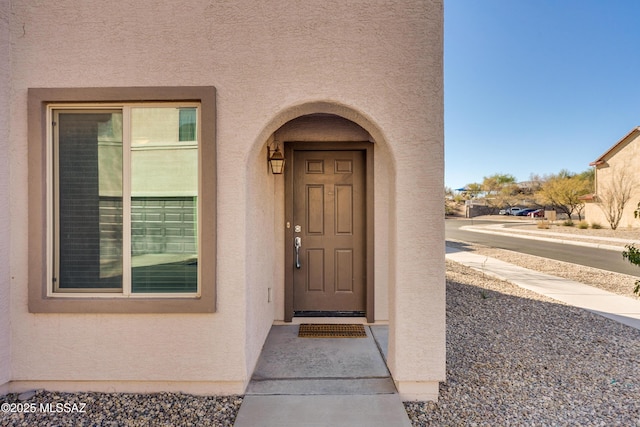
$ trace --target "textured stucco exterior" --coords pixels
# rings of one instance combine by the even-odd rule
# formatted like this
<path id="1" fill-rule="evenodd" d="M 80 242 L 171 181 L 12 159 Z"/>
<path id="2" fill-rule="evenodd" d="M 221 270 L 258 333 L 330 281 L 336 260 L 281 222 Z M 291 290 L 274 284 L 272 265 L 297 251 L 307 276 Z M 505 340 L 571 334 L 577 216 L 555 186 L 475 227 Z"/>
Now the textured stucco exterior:
<path id="1" fill-rule="evenodd" d="M 55 2 L 16 0 L 0 2 L 0 92 L 7 101 L 0 104 L 0 165 L 10 165 L 11 186 L 5 167 L 0 167 L 0 203 L 11 201 L 10 216 L 0 224 L 0 307 L 0 385 L 17 391 L 29 388 L 141 391 L 178 390 L 201 393 L 243 393 L 271 324 L 284 318 L 284 178 L 269 174 L 266 163 L 266 143 L 283 138 L 371 141 L 375 148 L 375 321 L 390 323 L 389 367 L 401 393 L 405 399 L 434 399 L 445 376 L 445 316 L 443 178 L 442 2 L 438 0 L 385 0 L 346 2 L 337 0 L 294 2 L 283 0 L 187 1 L 159 2 L 145 0 L 121 4 L 90 0 L 63 0 Z M 28 204 L 27 88 L 174 86 L 216 86 L 217 200 L 217 261 L 216 312 L 212 314 L 33 314 L 28 311 Z M 320 124 L 292 126 L 296 118 L 317 113 L 341 117 L 344 128 Z M 11 335 L 6 314 L 8 274 L 11 270 Z M 2 34 L 10 15 L 10 43 Z"/>
<path id="2" fill-rule="evenodd" d="M 640 201 L 640 170 L 637 166 L 640 161 L 640 128 L 634 128 L 624 137 L 598 159 L 592 163 L 595 168 L 595 197 L 585 204 L 585 218 L 590 223 L 596 223 L 606 227 L 610 226 L 602 208 L 601 196 L 608 191 L 630 187 L 630 198 L 624 209 L 618 228 L 640 228 L 640 219 L 635 218 L 634 213 Z"/>
<path id="3" fill-rule="evenodd" d="M 10 216 L 9 195 L 10 174 L 8 153 L 9 149 L 9 142 L 10 92 L 10 44 L 9 29 L 10 7 L 9 0 L 0 0 L 0 341 L 0 395 L 4 392 L 11 377 L 10 336 L 10 289 L 11 283 L 9 265 L 10 248 L 9 244 Z"/>

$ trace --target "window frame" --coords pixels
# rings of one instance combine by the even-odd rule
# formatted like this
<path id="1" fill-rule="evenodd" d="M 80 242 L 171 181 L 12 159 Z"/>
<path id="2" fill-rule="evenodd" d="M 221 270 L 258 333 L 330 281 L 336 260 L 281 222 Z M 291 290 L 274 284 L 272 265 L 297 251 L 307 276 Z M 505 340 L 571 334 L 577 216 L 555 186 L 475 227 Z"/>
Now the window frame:
<path id="1" fill-rule="evenodd" d="M 29 202 L 29 311 L 35 313 L 211 313 L 216 309 L 216 147 L 215 135 L 216 124 L 216 92 L 214 87 L 190 86 L 184 87 L 61 88 L 28 88 L 28 114 Z M 157 105 L 163 103 L 197 103 L 199 107 L 198 203 L 199 289 L 196 294 L 170 294 L 136 293 L 129 295 L 107 292 L 54 292 L 52 269 L 53 252 L 50 240 L 55 226 L 51 221 L 53 206 L 52 194 L 53 176 L 50 172 L 52 165 L 49 151 L 51 146 L 50 125 L 52 109 L 76 108 L 85 105 L 87 109 L 117 107 L 122 104 Z"/>

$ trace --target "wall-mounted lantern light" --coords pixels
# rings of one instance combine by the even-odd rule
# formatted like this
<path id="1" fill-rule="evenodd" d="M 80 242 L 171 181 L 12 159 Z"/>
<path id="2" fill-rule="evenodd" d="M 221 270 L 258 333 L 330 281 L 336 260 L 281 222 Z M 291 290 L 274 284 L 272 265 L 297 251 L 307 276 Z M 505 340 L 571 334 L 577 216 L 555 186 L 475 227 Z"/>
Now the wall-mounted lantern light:
<path id="1" fill-rule="evenodd" d="M 275 150 L 271 153 L 271 147 L 267 145 L 268 153 L 268 162 L 270 166 L 271 170 L 273 174 L 282 174 L 284 169 L 285 161 L 284 155 L 281 152 L 277 144 Z"/>

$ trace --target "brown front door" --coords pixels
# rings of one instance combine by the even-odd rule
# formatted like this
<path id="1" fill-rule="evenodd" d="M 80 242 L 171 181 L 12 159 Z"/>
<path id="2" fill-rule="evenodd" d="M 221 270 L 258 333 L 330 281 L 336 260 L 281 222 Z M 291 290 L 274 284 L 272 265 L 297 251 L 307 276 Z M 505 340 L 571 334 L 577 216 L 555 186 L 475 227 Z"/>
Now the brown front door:
<path id="1" fill-rule="evenodd" d="M 293 219 L 291 223 L 294 252 L 290 261 L 293 268 L 293 310 L 296 315 L 331 314 L 335 315 L 364 314 L 366 307 L 366 229 L 365 152 L 357 150 L 349 151 L 310 151 L 294 150 L 292 182 L 293 192 Z"/>

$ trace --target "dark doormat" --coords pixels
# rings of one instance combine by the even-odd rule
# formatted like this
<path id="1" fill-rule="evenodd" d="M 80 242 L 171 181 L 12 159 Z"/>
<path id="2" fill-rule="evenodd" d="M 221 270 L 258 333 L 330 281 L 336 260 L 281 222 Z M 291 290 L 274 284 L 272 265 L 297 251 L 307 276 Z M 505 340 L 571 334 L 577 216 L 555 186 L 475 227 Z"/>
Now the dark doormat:
<path id="1" fill-rule="evenodd" d="M 299 329 L 298 337 L 307 338 L 364 338 L 367 336 L 363 325 L 359 324 L 300 324 Z"/>

